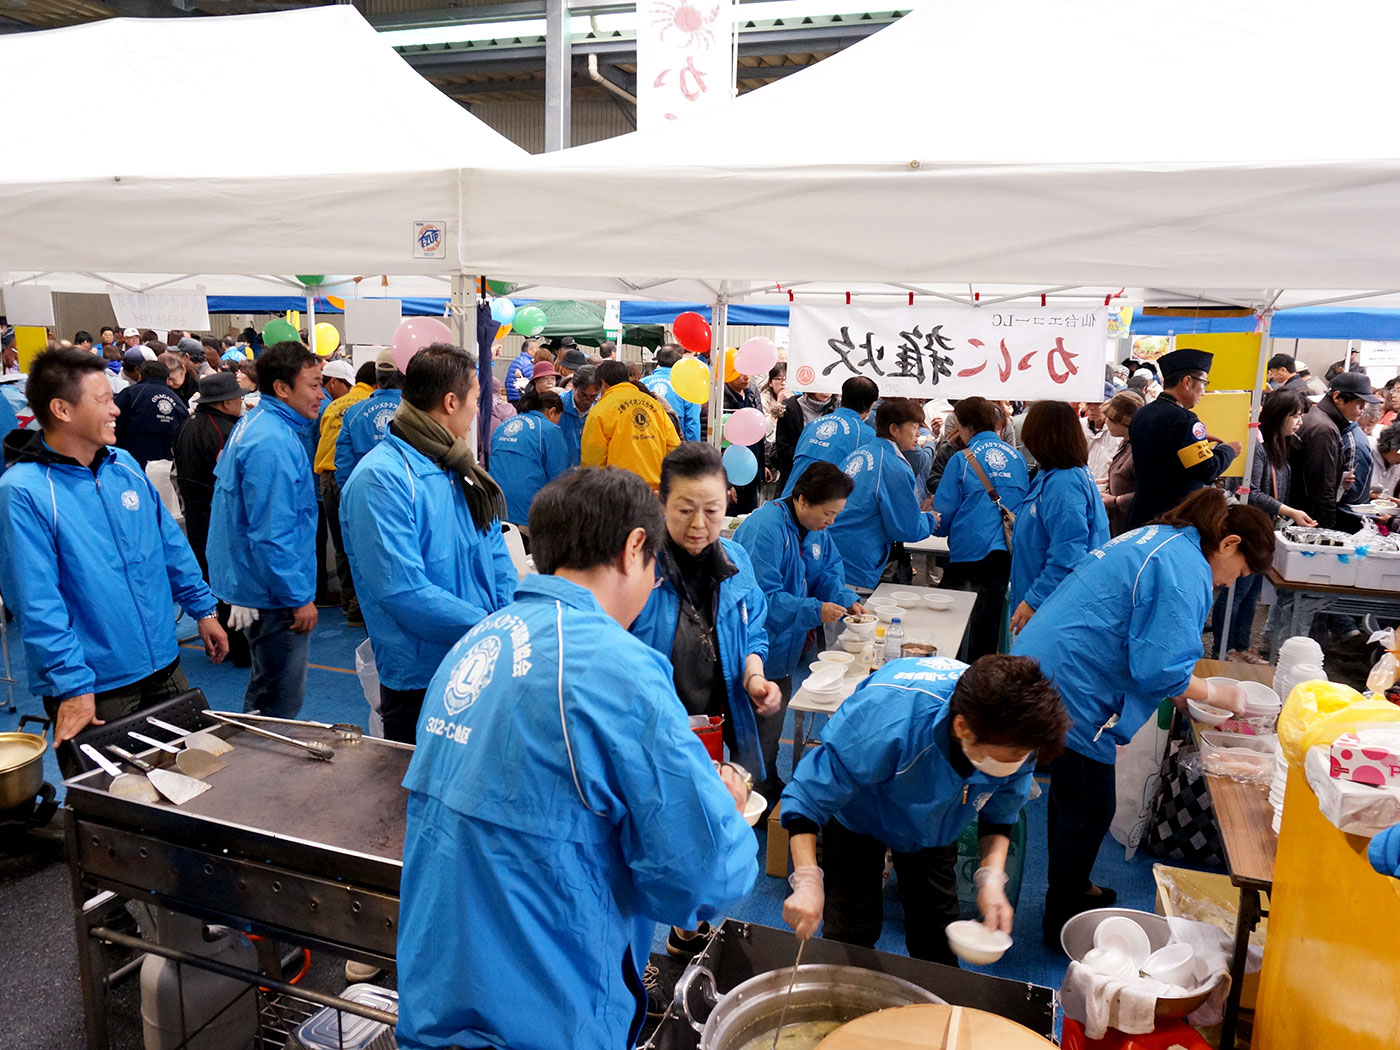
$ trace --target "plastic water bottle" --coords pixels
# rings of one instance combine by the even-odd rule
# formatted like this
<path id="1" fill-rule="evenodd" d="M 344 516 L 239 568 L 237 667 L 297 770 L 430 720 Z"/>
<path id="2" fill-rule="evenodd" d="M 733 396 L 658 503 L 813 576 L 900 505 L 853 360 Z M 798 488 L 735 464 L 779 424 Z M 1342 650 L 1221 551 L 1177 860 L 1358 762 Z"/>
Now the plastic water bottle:
<path id="1" fill-rule="evenodd" d="M 885 661 L 886 655 L 885 642 L 886 631 L 885 627 L 877 627 L 873 644 L 870 650 L 869 666 L 872 672 L 879 669 Z"/>
<path id="2" fill-rule="evenodd" d="M 884 658 L 886 662 L 901 658 L 905 635 L 899 617 L 893 617 L 890 625 L 885 634 L 885 649 Z"/>

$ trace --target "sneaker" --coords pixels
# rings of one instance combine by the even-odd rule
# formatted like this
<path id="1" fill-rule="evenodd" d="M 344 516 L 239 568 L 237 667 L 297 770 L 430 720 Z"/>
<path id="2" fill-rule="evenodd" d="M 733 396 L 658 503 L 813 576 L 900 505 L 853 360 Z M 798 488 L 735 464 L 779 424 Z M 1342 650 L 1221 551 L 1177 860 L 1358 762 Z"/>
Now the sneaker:
<path id="1" fill-rule="evenodd" d="M 1238 650 L 1230 649 L 1227 654 L 1227 660 L 1237 662 L 1255 665 L 1263 665 L 1268 661 L 1253 650 Z"/>
<path id="2" fill-rule="evenodd" d="M 365 627 L 365 622 L 362 613 L 358 605 L 352 608 L 344 610 L 345 621 L 347 626 L 356 627 Z"/>
<path id="3" fill-rule="evenodd" d="M 372 965 L 351 960 L 347 960 L 344 970 L 344 977 L 347 983 L 351 984 L 372 982 L 383 974 L 383 970 Z"/>
<path id="4" fill-rule="evenodd" d="M 696 956 L 706 947 L 711 930 L 710 923 L 702 921 L 692 935 L 688 937 L 682 937 L 676 927 L 672 927 L 667 937 L 666 948 L 669 955 L 680 958 Z"/>
<path id="5" fill-rule="evenodd" d="M 662 993 L 659 987 L 659 970 L 656 965 L 648 963 L 644 970 L 642 982 L 647 994 L 647 1017 L 660 1018 L 665 1014 L 669 1006 L 669 1000 Z"/>

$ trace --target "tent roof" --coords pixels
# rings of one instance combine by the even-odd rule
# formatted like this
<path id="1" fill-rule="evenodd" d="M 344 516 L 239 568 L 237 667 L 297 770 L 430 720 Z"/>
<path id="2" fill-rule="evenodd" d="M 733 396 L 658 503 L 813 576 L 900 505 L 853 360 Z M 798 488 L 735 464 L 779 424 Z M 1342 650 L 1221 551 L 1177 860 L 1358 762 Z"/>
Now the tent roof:
<path id="1" fill-rule="evenodd" d="M 457 272 L 458 171 L 475 165 L 524 158 L 528 155 L 440 93 L 393 51 L 350 4 L 275 13 L 183 19 L 114 19 L 62 29 L 0 37 L 0 64 L 9 83 L 29 86 L 24 105 L 11 106 L 6 117 L 6 163 L 0 170 L 0 259 L 17 268 L 114 272 L 239 273 L 375 270 L 391 273 Z M 447 228 L 447 258 L 415 259 L 414 221 L 441 223 Z M 195 145 L 212 128 L 236 128 L 242 146 L 222 150 Z M 308 130 L 328 122 L 339 131 L 309 140 Z M 103 68 L 100 80 L 62 71 Z"/>
<path id="2" fill-rule="evenodd" d="M 491 272 L 519 272 L 527 259 L 546 258 L 557 275 L 614 274 L 767 281 L 962 282 L 1183 289 L 1243 289 L 1262 302 L 1276 288 L 1385 288 L 1396 279 L 1400 224 L 1400 133 L 1388 112 L 1391 43 L 1400 32 L 1400 6 L 1385 0 L 1344 0 L 1321 15 L 1313 0 L 928 0 L 904 19 L 812 68 L 739 98 L 725 109 L 652 130 L 468 175 L 470 264 Z M 528 209 L 534 221 L 502 228 L 491 217 Z"/>

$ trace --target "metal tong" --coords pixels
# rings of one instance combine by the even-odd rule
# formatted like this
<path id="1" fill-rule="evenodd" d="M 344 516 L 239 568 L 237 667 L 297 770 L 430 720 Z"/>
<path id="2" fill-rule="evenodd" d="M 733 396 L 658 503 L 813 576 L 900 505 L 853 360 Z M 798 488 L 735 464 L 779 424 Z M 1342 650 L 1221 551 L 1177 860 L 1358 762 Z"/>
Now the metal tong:
<path id="1" fill-rule="evenodd" d="M 226 716 L 240 721 L 315 728 L 331 731 L 343 739 L 354 740 L 362 738 L 364 734 L 363 728 L 359 725 L 347 723 L 336 723 L 332 724 L 309 720 L 287 719 L 250 713 L 231 712 Z"/>
<path id="2" fill-rule="evenodd" d="M 300 740 L 264 729 L 260 728 L 230 714 L 208 710 L 201 710 L 200 714 L 226 724 L 236 726 L 246 732 L 292 746 L 321 761 L 331 761 L 334 757 L 334 749 L 324 744 Z"/>

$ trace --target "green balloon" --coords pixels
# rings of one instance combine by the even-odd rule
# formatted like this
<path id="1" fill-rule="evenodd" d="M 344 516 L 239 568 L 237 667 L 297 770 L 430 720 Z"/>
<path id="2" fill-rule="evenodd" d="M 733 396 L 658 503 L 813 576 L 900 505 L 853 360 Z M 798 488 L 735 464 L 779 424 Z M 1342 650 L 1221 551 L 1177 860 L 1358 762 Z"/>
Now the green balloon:
<path id="1" fill-rule="evenodd" d="M 282 342 L 291 341 L 300 342 L 300 334 L 290 323 L 281 319 L 274 319 L 267 323 L 262 332 L 263 341 L 265 346 L 270 347 Z"/>
<path id="2" fill-rule="evenodd" d="M 547 318 L 543 310 L 533 306 L 528 306 L 516 312 L 512 322 L 512 326 L 515 332 L 525 337 L 532 337 L 543 331 L 547 324 Z"/>
<path id="3" fill-rule="evenodd" d="M 298 280 L 304 285 L 309 287 L 321 285 L 325 279 L 324 275 L 296 275 Z"/>

